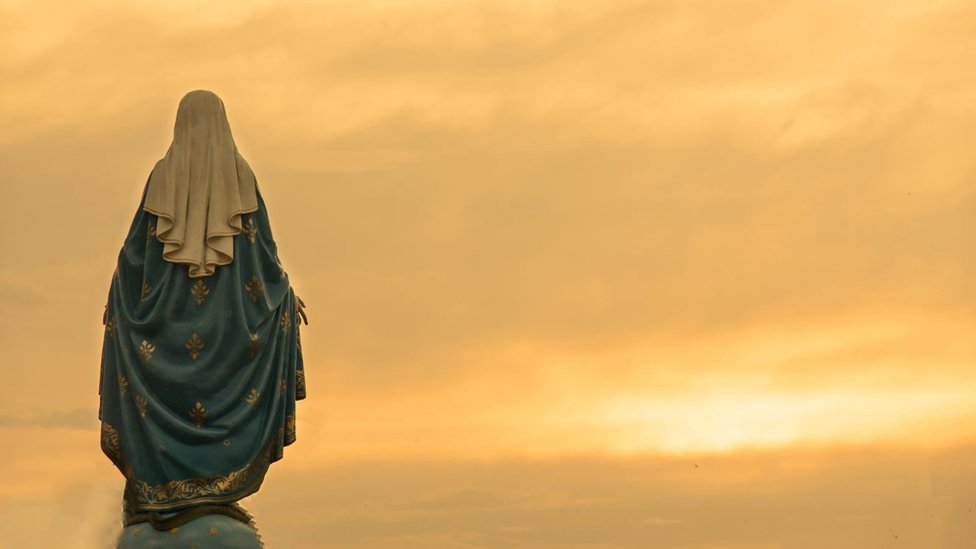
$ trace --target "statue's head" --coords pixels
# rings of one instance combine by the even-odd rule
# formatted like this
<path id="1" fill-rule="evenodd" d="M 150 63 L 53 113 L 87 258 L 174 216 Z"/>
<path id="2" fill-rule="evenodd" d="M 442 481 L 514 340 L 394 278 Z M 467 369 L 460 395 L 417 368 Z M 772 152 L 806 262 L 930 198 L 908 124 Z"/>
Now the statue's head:
<path id="1" fill-rule="evenodd" d="M 186 94 L 181 100 L 178 107 L 174 132 L 174 143 L 190 138 L 195 139 L 199 138 L 211 139 L 221 135 L 230 136 L 230 128 L 223 102 L 216 94 L 208 90 L 195 90 Z"/>

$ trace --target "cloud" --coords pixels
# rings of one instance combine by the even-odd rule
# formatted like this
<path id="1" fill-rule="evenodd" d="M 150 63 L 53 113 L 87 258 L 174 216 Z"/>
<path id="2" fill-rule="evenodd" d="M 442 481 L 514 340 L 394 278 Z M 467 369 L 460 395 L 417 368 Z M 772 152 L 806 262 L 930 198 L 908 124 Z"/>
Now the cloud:
<path id="1" fill-rule="evenodd" d="M 310 310 L 305 342 L 310 397 L 299 410 L 299 431 L 316 496 L 346 508 L 308 501 L 327 518 L 315 524 L 298 504 L 283 506 L 277 520 L 298 523 L 296 546 L 323 538 L 338 546 L 627 548 L 656 535 L 661 546 L 689 549 L 780 546 L 776 535 L 797 547 L 871 547 L 890 542 L 929 548 L 939 529 L 908 496 L 907 472 L 881 452 L 871 454 L 879 469 L 845 470 L 844 454 L 828 455 L 837 473 L 728 491 L 660 480 L 653 466 L 621 479 L 595 465 L 552 465 L 563 477 L 531 494 L 520 490 L 545 468 L 460 469 L 452 478 L 417 469 L 416 499 L 396 498 L 397 475 L 382 473 L 387 485 L 359 493 L 369 476 L 359 471 L 345 483 L 315 469 L 323 463 L 376 456 L 551 454 L 612 448 L 612 442 L 654 446 L 646 424 L 609 421 L 599 414 L 628 401 L 687 421 L 670 427 L 686 439 L 710 435 L 733 408 L 760 426 L 797 429 L 796 416 L 811 410 L 827 418 L 800 433 L 857 432 L 878 424 L 917 446 L 970 435 L 971 411 L 941 405 L 968 389 L 961 383 L 976 355 L 971 340 L 976 206 L 969 142 L 976 123 L 972 82 L 957 67 L 973 65 L 971 8 L 960 2 L 895 3 L 883 10 L 848 2 L 751 2 L 720 5 L 675 2 L 273 3 L 204 7 L 189 3 L 49 2 L 5 2 L 0 8 L 0 170 L 4 195 L 0 248 L 18 267 L 0 275 L 0 373 L 11 387 L 0 427 L 31 444 L 4 463 L 15 472 L 6 493 L 52 493 L 44 471 L 93 472 L 85 451 L 61 452 L 56 439 L 93 441 L 101 308 L 115 257 L 149 169 L 168 144 L 177 102 L 189 89 L 212 88 L 225 98 L 237 140 L 261 179 L 284 262 Z M 849 492 L 859 476 L 891 481 L 886 492 Z M 966 528 L 946 529 L 943 543 L 961 545 Z M 388 504 L 378 529 L 369 494 Z M 584 485 L 588 474 L 613 483 L 615 491 Z M 928 502 L 958 522 L 964 511 Z M 760 461 L 755 472 L 795 465 Z M 742 439 L 765 440 L 771 431 L 759 429 Z M 293 478 L 288 493 L 305 499 Z M 735 404 L 754 396 L 754 408 Z"/>
<path id="2" fill-rule="evenodd" d="M 54 411 L 43 413 L 21 414 L 0 414 L 0 428 L 29 428 L 34 427 L 56 429 L 64 429 L 87 430 L 98 427 L 98 421 L 94 414 L 88 409 L 73 409 L 67 410 Z"/>
<path id="3" fill-rule="evenodd" d="M 723 454 L 637 455 L 625 458 L 582 454 L 555 459 L 421 460 L 379 457 L 344 463 L 321 462 L 311 469 L 290 458 L 273 465 L 263 488 L 246 502 L 267 544 L 302 548 L 447 547 L 594 548 L 637 549 L 651 545 L 687 549 L 737 549 L 786 546 L 873 549 L 896 544 L 908 548 L 965 549 L 974 532 L 969 510 L 974 503 L 973 466 L 976 448 L 971 444 L 924 452 L 904 445 L 820 446 Z M 13 546 L 102 547 L 96 540 L 111 538 L 117 532 L 121 479 L 88 474 L 61 479 L 53 499 L 27 495 L 0 509 L 0 542 Z M 43 528 L 55 519 L 60 528 Z"/>
<path id="4" fill-rule="evenodd" d="M 927 454 L 898 448 L 868 446 L 745 453 L 734 455 L 641 456 L 630 459 L 577 458 L 523 462 L 506 460 L 480 463 L 382 461 L 347 465 L 320 471 L 276 472 L 250 505 L 267 542 L 298 547 L 424 547 L 445 539 L 460 547 L 591 547 L 640 548 L 649 546 L 700 549 L 791 546 L 800 547 L 874 548 L 887 546 L 897 538 L 899 546 L 925 548 L 942 541 L 941 547 L 962 549 L 963 535 L 973 535 L 972 524 L 959 513 L 972 502 L 972 486 L 952 483 L 972 469 L 973 447 L 962 447 L 942 453 Z"/>
<path id="5" fill-rule="evenodd" d="M 946 376 L 958 373 L 974 351 L 958 343 L 942 358 L 925 339 L 950 345 L 972 311 L 976 196 L 967 184 L 966 128 L 976 119 L 940 70 L 900 64 L 889 55 L 919 41 L 954 52 L 938 29 L 953 13 L 951 5 L 894 8 L 884 16 L 846 3 L 825 3 L 811 13 L 798 3 L 700 10 L 669 2 L 568 6 L 552 2 L 461 5 L 432 2 L 394 7 L 252 4 L 230 20 L 206 17 L 190 25 L 172 17 L 189 6 L 113 5 L 105 14 L 78 8 L 59 13 L 44 36 L 10 33 L 2 70 L 12 78 L 0 117 L 10 129 L 0 159 L 10 193 L 0 229 L 11 235 L 36 225 L 38 203 L 53 217 L 71 220 L 71 231 L 39 227 L 27 238 L 6 238 L 2 248 L 27 269 L 4 276 L 6 288 L 40 287 L 46 300 L 4 320 L 5 367 L 30 396 L 45 388 L 74 407 L 84 404 L 75 388 L 96 377 L 101 306 L 114 258 L 150 164 L 164 151 L 178 99 L 187 89 L 210 85 L 224 94 L 237 135 L 260 177 L 285 262 L 314 322 L 306 331 L 309 382 L 329 394 L 373 395 L 413 389 L 441 398 L 470 380 L 488 379 L 483 408 L 509 406 L 513 383 L 543 377 L 547 363 L 573 364 L 559 375 L 608 387 L 625 383 L 680 391 L 722 371 L 730 335 L 749 337 L 780 328 L 795 334 L 761 338 L 735 358 L 732 380 L 756 375 L 764 346 L 798 346 L 811 324 L 837 342 L 861 323 L 889 317 L 911 327 L 896 335 L 766 362 L 768 390 L 825 389 L 887 377 L 911 386 L 922 362 Z M 51 348 L 46 360 L 63 366 L 54 382 L 12 365 L 29 363 L 39 347 Z M 40 16 L 34 4 L 7 7 L 13 21 L 28 23 Z M 814 22 L 829 21 L 838 33 L 830 42 L 816 35 Z M 535 409 L 556 405 L 557 394 L 540 390 Z M 931 75 L 915 85 L 900 75 Z M 697 362 L 682 354 L 701 348 Z"/>

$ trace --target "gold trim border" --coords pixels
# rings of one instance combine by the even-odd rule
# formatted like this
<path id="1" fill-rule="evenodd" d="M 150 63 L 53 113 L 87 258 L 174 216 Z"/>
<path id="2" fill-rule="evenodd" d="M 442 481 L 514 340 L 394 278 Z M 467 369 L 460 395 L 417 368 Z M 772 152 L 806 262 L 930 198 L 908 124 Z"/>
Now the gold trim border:
<path id="1" fill-rule="evenodd" d="M 278 428 L 255 460 L 238 469 L 227 474 L 200 478 L 175 480 L 159 485 L 153 485 L 135 478 L 132 469 L 126 464 L 121 451 L 121 439 L 117 430 L 111 425 L 103 421 L 101 431 L 101 448 L 127 479 L 125 489 L 127 498 L 132 498 L 136 507 L 141 511 L 160 511 L 203 503 L 223 503 L 235 501 L 254 493 L 259 489 L 271 463 L 281 459 L 282 455 L 278 448 L 284 441 L 284 428 Z"/>

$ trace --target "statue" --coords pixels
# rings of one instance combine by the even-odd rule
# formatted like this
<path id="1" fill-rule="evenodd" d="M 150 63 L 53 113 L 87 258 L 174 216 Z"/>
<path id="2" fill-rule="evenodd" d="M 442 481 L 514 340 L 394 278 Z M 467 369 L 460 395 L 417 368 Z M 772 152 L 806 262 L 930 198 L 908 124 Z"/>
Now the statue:
<path id="1" fill-rule="evenodd" d="M 122 531 L 118 549 L 145 547 L 249 548 L 262 546 L 251 516 L 239 505 L 239 500 L 259 490 L 270 464 L 282 458 L 284 447 L 296 441 L 296 401 L 306 397 L 299 325 L 308 322 L 303 301 L 297 296 L 280 261 L 265 205 L 254 175 L 234 143 L 222 101 L 211 91 L 197 90 L 186 94 L 179 103 L 172 144 L 150 173 L 136 214 L 118 256 L 103 317 L 104 333 L 99 389 L 102 450 L 125 478 Z"/>

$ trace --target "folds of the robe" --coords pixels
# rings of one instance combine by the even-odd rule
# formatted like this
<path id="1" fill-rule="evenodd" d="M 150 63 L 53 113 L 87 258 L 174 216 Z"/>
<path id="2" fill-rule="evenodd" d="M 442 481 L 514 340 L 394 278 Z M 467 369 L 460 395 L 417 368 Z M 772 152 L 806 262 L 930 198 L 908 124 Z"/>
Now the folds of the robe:
<path id="1" fill-rule="evenodd" d="M 294 291 L 280 262 L 263 198 L 258 192 L 259 209 L 242 217 L 243 231 L 234 237 L 234 262 L 219 267 L 211 277 L 189 278 L 186 265 L 168 262 L 162 258 L 163 245 L 155 238 L 156 216 L 143 210 L 140 204 L 120 253 L 109 291 L 100 376 L 101 448 L 126 478 L 125 497 L 136 511 L 176 510 L 198 504 L 234 502 L 258 490 L 270 464 L 283 457 L 283 448 L 296 440 L 296 401 L 305 398 L 304 372 Z"/>

